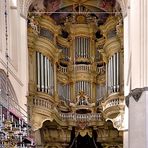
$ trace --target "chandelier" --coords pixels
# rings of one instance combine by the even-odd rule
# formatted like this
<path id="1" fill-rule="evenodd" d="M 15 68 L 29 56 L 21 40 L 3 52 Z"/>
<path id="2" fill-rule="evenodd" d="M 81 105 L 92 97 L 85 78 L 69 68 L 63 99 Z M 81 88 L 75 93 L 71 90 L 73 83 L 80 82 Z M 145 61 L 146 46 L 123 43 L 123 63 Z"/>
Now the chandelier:
<path id="1" fill-rule="evenodd" d="M 0 148 L 10 148 L 17 147 L 21 148 L 30 147 L 34 147 L 34 143 L 33 138 L 29 138 L 31 137 L 29 136 L 31 132 L 30 132 L 31 127 L 28 125 L 27 121 L 24 120 L 24 118 L 16 116 L 15 114 L 10 111 L 10 100 L 8 84 L 9 76 L 9 67 L 8 67 L 9 62 L 8 47 L 8 25 L 7 21 L 8 17 L 7 10 L 7 0 L 5 0 L 5 29 L 6 47 L 6 70 L 7 78 L 5 86 L 6 84 L 6 94 L 7 104 L 7 108 L 1 105 L 2 109 L 6 112 L 4 114 L 2 110 L 1 113 L 2 113 L 1 118 L 2 118 L 1 121 L 2 121 L 0 127 Z"/>

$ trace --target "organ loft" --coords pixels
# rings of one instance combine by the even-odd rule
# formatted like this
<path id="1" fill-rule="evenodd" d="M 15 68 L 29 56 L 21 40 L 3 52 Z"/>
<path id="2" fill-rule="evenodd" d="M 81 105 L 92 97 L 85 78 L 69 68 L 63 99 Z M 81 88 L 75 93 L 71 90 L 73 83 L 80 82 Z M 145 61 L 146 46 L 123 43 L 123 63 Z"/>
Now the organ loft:
<path id="1" fill-rule="evenodd" d="M 30 13 L 28 21 L 28 37 L 29 59 L 29 87 L 28 104 L 29 118 L 33 128 L 32 135 L 35 137 L 38 147 L 53 148 L 77 148 L 81 147 L 90 148 L 123 148 L 123 138 L 122 125 L 125 103 L 124 105 L 123 78 L 123 56 L 124 52 L 123 45 L 123 26 L 121 13 L 114 13 L 110 14 L 99 8 L 86 5 L 81 4 L 73 6 L 70 5 L 56 11 L 60 13 L 45 14 L 47 13 Z M 75 12 L 71 13 L 70 8 Z M 32 7 L 29 11 L 33 11 Z M 68 13 L 61 13 L 66 11 Z M 98 13 L 103 11 L 105 13 Z"/>

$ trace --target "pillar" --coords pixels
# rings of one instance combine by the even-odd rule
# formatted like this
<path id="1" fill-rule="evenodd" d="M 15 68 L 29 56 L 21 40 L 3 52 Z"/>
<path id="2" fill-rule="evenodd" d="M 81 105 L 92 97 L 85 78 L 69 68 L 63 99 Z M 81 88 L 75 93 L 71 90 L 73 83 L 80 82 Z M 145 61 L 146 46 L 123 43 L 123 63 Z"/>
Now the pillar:
<path id="1" fill-rule="evenodd" d="M 147 101 L 148 95 L 148 87 L 143 87 L 145 88 L 137 88 L 131 91 L 129 95 L 126 98 L 126 103 L 129 108 L 129 140 L 128 147 L 131 148 L 140 148 L 138 147 L 144 148 L 148 148 L 148 99 Z"/>
<path id="2" fill-rule="evenodd" d="M 148 59 L 147 61 L 148 55 L 148 49 L 147 45 L 148 39 L 147 37 L 148 33 L 147 29 L 148 25 L 147 26 L 148 12 L 148 4 L 147 0 L 140 0 L 138 1 L 130 0 L 129 15 L 128 13 L 129 21 L 129 51 L 128 49 L 129 57 L 128 72 L 128 76 L 127 80 L 125 84 L 130 84 L 130 90 L 131 90 L 129 94 L 126 98 L 126 104 L 128 105 L 129 111 L 129 126 L 128 143 L 128 147 L 131 148 L 148 148 L 148 99 L 147 101 L 148 95 Z"/>

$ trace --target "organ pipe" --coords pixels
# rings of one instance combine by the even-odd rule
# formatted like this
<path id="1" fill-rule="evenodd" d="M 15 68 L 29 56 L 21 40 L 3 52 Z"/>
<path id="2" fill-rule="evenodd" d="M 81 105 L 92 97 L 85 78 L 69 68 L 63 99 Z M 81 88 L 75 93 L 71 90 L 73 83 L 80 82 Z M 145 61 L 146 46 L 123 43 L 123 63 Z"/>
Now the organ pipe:
<path id="1" fill-rule="evenodd" d="M 114 83 L 113 81 L 113 89 L 115 93 L 116 91 L 116 54 L 114 54 L 113 57 L 113 71 L 114 69 L 113 76 L 114 78 L 113 79 Z"/>
<path id="2" fill-rule="evenodd" d="M 84 58 L 86 58 L 86 38 L 84 38 Z"/>
<path id="3" fill-rule="evenodd" d="M 70 98 L 70 86 L 71 85 L 67 84 L 66 85 L 58 83 L 58 93 L 61 99 L 65 100 L 63 101 L 68 101 Z"/>
<path id="4" fill-rule="evenodd" d="M 110 60 L 109 58 L 108 69 L 108 90 L 110 94 Z"/>
<path id="5" fill-rule="evenodd" d="M 39 92 L 41 88 L 40 85 L 40 54 L 41 53 L 37 52 L 37 88 Z"/>
<path id="6" fill-rule="evenodd" d="M 80 57 L 80 52 L 81 44 L 80 37 L 77 39 L 79 40 L 78 45 L 78 57 Z"/>
<path id="7" fill-rule="evenodd" d="M 119 68 L 119 53 L 115 53 L 109 60 L 108 65 L 107 63 L 108 68 L 106 68 L 106 77 L 108 88 L 110 88 L 111 88 L 111 92 L 110 91 L 110 89 L 107 91 L 110 93 L 112 92 L 118 92 L 119 90 L 119 75 L 120 71 Z"/>
<path id="8" fill-rule="evenodd" d="M 119 53 L 117 53 L 117 93 L 119 90 Z"/>
<path id="9" fill-rule="evenodd" d="M 47 68 L 48 66 L 47 71 L 47 76 L 48 82 L 47 80 L 48 92 L 49 94 L 50 90 L 50 73 L 49 60 L 47 60 Z"/>
<path id="10" fill-rule="evenodd" d="M 109 90 L 111 93 L 111 60 L 109 58 Z"/>
<path id="11" fill-rule="evenodd" d="M 106 92 L 108 95 L 108 63 L 106 63 Z"/>
<path id="12" fill-rule="evenodd" d="M 44 60 L 45 72 L 45 92 L 47 92 L 47 67 L 48 69 L 47 64 L 47 58 L 45 56 Z"/>
<path id="13" fill-rule="evenodd" d="M 86 58 L 90 57 L 90 39 L 85 37 L 76 37 L 75 40 L 75 44 L 76 50 L 75 51 L 76 57 L 81 57 L 85 58 L 88 57 Z"/>
<path id="14" fill-rule="evenodd" d="M 86 94 L 90 96 L 91 94 L 91 87 L 90 89 L 91 85 L 89 82 L 85 81 L 79 81 L 78 83 L 77 81 L 75 85 L 76 95 L 78 95 L 80 91 L 84 91 Z"/>
<path id="15" fill-rule="evenodd" d="M 88 53 L 87 51 L 88 55 L 88 59 L 90 56 L 90 39 L 87 38 L 87 44 L 88 48 L 87 46 Z"/>
<path id="16" fill-rule="evenodd" d="M 113 80 L 114 82 L 113 78 L 114 80 L 113 73 L 113 57 L 111 57 L 111 92 L 113 92 Z"/>
<path id="17" fill-rule="evenodd" d="M 53 85 L 54 87 L 54 92 L 56 95 L 57 91 L 57 84 L 56 71 L 56 64 L 54 62 L 53 66 L 53 70 L 51 72 L 52 80 L 51 78 L 52 90 L 52 94 L 53 92 Z M 52 68 L 52 63 L 50 65 Z"/>
<path id="18" fill-rule="evenodd" d="M 42 92 L 44 92 L 44 66 L 43 61 L 44 57 L 41 53 L 41 80 Z"/>
<path id="19" fill-rule="evenodd" d="M 53 80 L 54 75 L 53 68 L 51 67 L 53 67 L 51 62 L 50 61 L 51 73 L 51 80 L 50 78 L 51 86 L 51 91 L 52 95 L 54 92 L 53 92 L 54 80 L 53 82 L 54 78 Z M 57 90 L 57 87 L 55 84 L 56 88 Z M 56 82 L 54 83 L 56 84 Z"/>
<path id="20" fill-rule="evenodd" d="M 54 87 L 53 78 L 53 69 L 52 64 L 47 57 L 43 56 L 44 55 L 39 52 L 37 52 L 37 89 L 38 91 L 47 92 L 45 93 L 53 94 L 53 85 Z"/>

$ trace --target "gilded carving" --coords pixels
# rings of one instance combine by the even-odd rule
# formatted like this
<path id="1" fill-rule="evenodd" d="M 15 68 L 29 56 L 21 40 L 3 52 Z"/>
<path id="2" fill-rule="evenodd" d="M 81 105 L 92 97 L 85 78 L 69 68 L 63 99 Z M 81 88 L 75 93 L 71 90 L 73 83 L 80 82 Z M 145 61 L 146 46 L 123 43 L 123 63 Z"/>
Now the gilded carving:
<path id="1" fill-rule="evenodd" d="M 69 126 L 71 130 L 75 127 L 75 132 L 76 136 L 81 135 L 82 137 L 87 134 L 92 138 L 92 128 L 94 128 L 99 137 L 98 141 L 101 139 L 102 144 L 106 142 L 113 141 L 122 143 L 121 137 L 116 129 L 121 130 L 122 128 L 123 119 L 121 113 L 124 112 L 124 98 L 120 91 L 108 93 L 106 92 L 108 85 L 107 73 L 108 69 L 107 68 L 110 58 L 121 50 L 122 27 L 116 16 L 106 16 L 105 22 L 103 25 L 99 25 L 99 16 L 94 16 L 87 13 L 79 13 L 80 8 L 82 12 L 87 10 L 85 6 L 81 5 L 75 8 L 76 13 L 69 15 L 65 14 L 57 20 L 58 13 L 56 14 L 43 14 L 35 17 L 31 16 L 28 26 L 28 40 L 30 59 L 30 64 L 36 69 L 37 73 L 35 76 L 30 66 L 30 74 L 34 75 L 34 86 L 37 85 L 34 89 L 34 96 L 30 99 L 31 115 L 32 116 L 31 121 L 33 126 L 33 130 L 37 130 L 41 128 L 41 132 L 44 140 L 44 147 L 63 147 L 68 146 L 70 139 L 70 133 Z M 49 82 L 52 83 L 52 87 L 53 93 L 48 92 L 50 86 Z M 33 58 L 33 53 L 37 53 L 37 57 Z M 107 120 L 112 121 L 111 125 L 108 125 Z M 35 18 L 39 22 L 33 23 Z M 34 88 L 31 84 L 30 88 Z M 110 138 L 110 135 L 115 138 Z M 109 128 L 113 125 L 112 129 Z M 111 146 L 110 142 L 109 146 Z"/>

